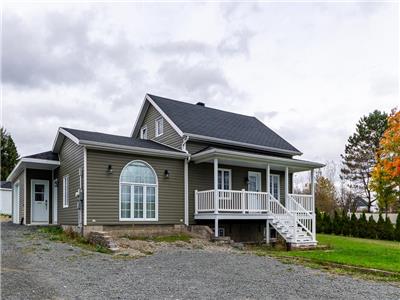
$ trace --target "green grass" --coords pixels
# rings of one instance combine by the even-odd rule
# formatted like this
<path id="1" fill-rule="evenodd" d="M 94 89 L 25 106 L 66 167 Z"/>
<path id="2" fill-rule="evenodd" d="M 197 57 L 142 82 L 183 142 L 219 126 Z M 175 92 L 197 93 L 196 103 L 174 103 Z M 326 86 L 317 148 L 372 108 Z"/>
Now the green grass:
<path id="1" fill-rule="evenodd" d="M 162 242 L 173 243 L 178 241 L 189 242 L 191 238 L 189 235 L 185 234 L 178 234 L 176 235 L 161 236 L 147 237 L 134 237 L 128 236 L 127 238 L 131 239 L 132 240 L 142 240 L 147 241 Z"/>
<path id="2" fill-rule="evenodd" d="M 272 250 L 269 248 L 257 248 L 256 253 L 260 255 L 265 254 L 269 254 L 277 256 L 293 257 L 297 257 L 309 259 L 315 262 L 327 262 L 347 265 L 368 268 L 400 273 L 400 243 L 396 242 L 375 240 L 320 234 L 316 236 L 320 245 L 326 245 L 329 249 L 306 250 L 282 251 Z"/>
<path id="3" fill-rule="evenodd" d="M 72 231 L 64 231 L 61 227 L 55 226 L 49 226 L 47 227 L 43 227 L 39 229 L 39 232 L 45 234 L 48 239 L 52 241 L 58 241 L 63 243 L 67 243 L 87 250 L 96 252 L 109 254 L 113 252 L 107 248 L 100 245 L 94 245 L 88 242 L 86 238 L 83 237 Z"/>

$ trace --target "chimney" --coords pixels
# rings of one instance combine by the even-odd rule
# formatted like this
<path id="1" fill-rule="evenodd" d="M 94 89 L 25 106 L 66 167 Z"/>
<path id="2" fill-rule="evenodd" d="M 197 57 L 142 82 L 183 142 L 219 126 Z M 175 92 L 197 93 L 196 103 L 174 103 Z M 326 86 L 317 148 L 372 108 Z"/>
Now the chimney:
<path id="1" fill-rule="evenodd" d="M 197 102 L 196 105 L 200 106 L 205 107 L 205 103 L 201 102 Z"/>

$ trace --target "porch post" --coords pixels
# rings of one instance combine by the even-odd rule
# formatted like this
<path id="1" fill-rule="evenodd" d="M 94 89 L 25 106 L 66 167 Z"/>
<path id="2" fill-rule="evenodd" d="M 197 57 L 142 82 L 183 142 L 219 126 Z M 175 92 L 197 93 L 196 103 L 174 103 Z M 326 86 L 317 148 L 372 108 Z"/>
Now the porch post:
<path id="1" fill-rule="evenodd" d="M 288 185 L 289 179 L 288 181 L 289 174 L 289 170 L 287 166 L 285 169 L 285 207 L 287 207 L 288 203 L 288 196 L 289 192 L 288 189 Z"/>
<path id="2" fill-rule="evenodd" d="M 314 173 L 314 169 L 311 169 L 311 186 L 312 204 L 312 229 L 313 239 L 315 242 L 316 238 L 316 224 L 315 205 L 315 190 Z"/>
<path id="3" fill-rule="evenodd" d="M 218 212 L 218 194 L 219 196 L 218 189 L 218 159 L 216 158 L 214 158 L 214 213 L 217 214 Z M 218 222 L 216 219 L 216 224 L 218 224 Z"/>
<path id="4" fill-rule="evenodd" d="M 214 234 L 215 238 L 219 237 L 218 236 L 218 230 L 219 232 L 218 225 L 218 218 L 216 215 L 215 219 Z"/>
<path id="5" fill-rule="evenodd" d="M 269 246 L 270 242 L 270 227 L 269 220 L 266 220 L 266 244 L 268 244 Z"/>
<path id="6" fill-rule="evenodd" d="M 271 165 L 267 164 L 266 173 L 266 191 L 269 195 L 270 191 L 270 166 Z"/>

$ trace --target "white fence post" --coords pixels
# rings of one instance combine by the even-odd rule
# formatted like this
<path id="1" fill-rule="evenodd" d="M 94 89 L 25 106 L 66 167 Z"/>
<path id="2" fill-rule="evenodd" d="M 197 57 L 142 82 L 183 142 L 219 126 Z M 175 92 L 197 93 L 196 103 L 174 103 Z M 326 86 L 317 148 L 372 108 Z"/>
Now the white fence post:
<path id="1" fill-rule="evenodd" d="M 214 158 L 214 213 L 217 214 L 218 214 L 219 199 L 218 184 L 218 159 L 216 158 Z"/>
<path id="2" fill-rule="evenodd" d="M 195 214 L 198 214 L 198 190 L 195 190 Z"/>

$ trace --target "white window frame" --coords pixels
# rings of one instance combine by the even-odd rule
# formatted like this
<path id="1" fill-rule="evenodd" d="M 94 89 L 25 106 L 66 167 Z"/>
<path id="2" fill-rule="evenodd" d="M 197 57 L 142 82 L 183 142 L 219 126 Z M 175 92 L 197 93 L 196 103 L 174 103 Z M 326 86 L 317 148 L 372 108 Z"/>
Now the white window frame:
<path id="1" fill-rule="evenodd" d="M 121 172 L 120 176 L 119 185 L 119 221 L 158 221 L 158 178 L 157 174 L 152 166 L 148 163 L 142 160 L 135 160 L 130 162 L 125 166 Z M 127 167 L 131 164 L 136 162 L 140 162 L 148 166 L 154 173 L 156 180 L 156 184 L 125 182 L 121 181 L 122 174 Z M 121 185 L 129 185 L 131 190 L 131 218 L 123 218 L 122 215 L 121 205 L 122 197 L 122 192 Z M 134 186 L 143 186 L 143 218 L 134 218 Z M 155 218 L 147 218 L 147 187 L 155 187 Z"/>
<path id="2" fill-rule="evenodd" d="M 270 185 L 271 183 L 270 189 L 270 193 L 273 197 L 274 196 L 273 191 L 273 182 L 272 178 L 274 177 L 277 178 L 277 185 L 278 195 L 277 200 L 280 201 L 280 175 L 278 174 L 270 174 Z"/>
<path id="3" fill-rule="evenodd" d="M 12 216 L 14 225 L 15 224 L 19 224 L 20 213 L 19 209 L 20 203 L 20 180 L 19 180 L 14 183 L 12 192 L 13 200 L 12 198 L 13 203 L 12 208 Z"/>
<path id="4" fill-rule="evenodd" d="M 143 139 L 147 139 L 148 133 L 147 129 L 147 125 L 146 125 L 142 127 L 140 131 L 140 138 Z"/>
<path id="5" fill-rule="evenodd" d="M 164 129 L 163 123 L 163 119 L 162 117 L 155 119 L 155 137 L 159 137 L 159 136 L 163 135 Z M 159 125 L 160 123 L 160 127 Z"/>
<path id="6" fill-rule="evenodd" d="M 224 170 L 225 171 L 229 173 L 229 189 L 219 189 L 222 190 L 232 190 L 232 170 L 230 169 L 222 168 L 218 168 L 218 175 L 220 170 L 221 171 L 223 175 Z M 224 182 L 222 176 L 221 177 L 221 187 L 225 184 L 223 184 Z"/>
<path id="7" fill-rule="evenodd" d="M 69 206 L 69 175 L 65 175 L 64 177 L 63 175 L 63 208 L 68 208 Z"/>

